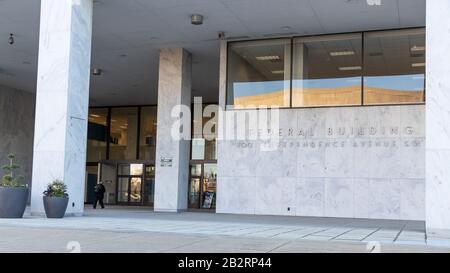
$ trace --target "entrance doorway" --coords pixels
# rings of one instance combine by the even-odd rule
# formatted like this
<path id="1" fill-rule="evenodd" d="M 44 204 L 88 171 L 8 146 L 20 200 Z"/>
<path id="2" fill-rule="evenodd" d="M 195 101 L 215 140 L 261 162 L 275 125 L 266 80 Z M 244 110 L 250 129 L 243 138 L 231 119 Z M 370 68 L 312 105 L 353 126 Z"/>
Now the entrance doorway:
<path id="1" fill-rule="evenodd" d="M 153 206 L 154 200 L 155 174 L 155 165 L 135 164 L 118 164 L 117 181 L 117 204 L 124 205 Z"/>
<path id="2" fill-rule="evenodd" d="M 134 176 L 119 176 L 118 179 L 118 201 L 117 199 L 119 205 L 140 205 L 142 202 L 142 178 Z"/>
<path id="3" fill-rule="evenodd" d="M 148 206 L 152 207 L 154 203 L 155 173 L 155 167 L 153 162 L 147 162 L 105 161 L 100 163 L 99 172 L 100 181 L 102 181 L 106 188 L 105 203 L 111 205 L 140 206 Z"/>
<path id="4" fill-rule="evenodd" d="M 190 172 L 189 186 L 188 197 L 188 208 L 193 209 L 215 209 L 216 205 L 216 198 L 217 176 L 217 163 L 197 162 L 195 163 L 191 163 Z"/>

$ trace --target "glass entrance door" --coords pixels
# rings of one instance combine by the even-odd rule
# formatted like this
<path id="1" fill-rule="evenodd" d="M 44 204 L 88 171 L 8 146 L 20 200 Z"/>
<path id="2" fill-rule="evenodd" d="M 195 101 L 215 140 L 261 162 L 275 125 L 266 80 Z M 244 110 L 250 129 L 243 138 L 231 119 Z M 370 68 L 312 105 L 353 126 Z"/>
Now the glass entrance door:
<path id="1" fill-rule="evenodd" d="M 149 206 L 153 206 L 154 204 L 154 199 L 155 179 L 155 166 L 153 165 L 146 165 L 145 168 L 145 172 L 143 188 L 143 204 Z"/>
<path id="2" fill-rule="evenodd" d="M 132 204 L 141 204 L 142 202 L 142 178 L 140 177 L 130 177 L 129 183 L 130 183 L 129 203 Z"/>
<path id="3" fill-rule="evenodd" d="M 117 203 L 123 205 L 141 205 L 143 202 L 142 190 L 143 184 L 143 164 L 122 164 L 118 166 L 117 185 Z"/>
<path id="4" fill-rule="evenodd" d="M 129 177 L 119 177 L 118 180 L 118 189 L 117 193 L 118 203 L 128 203 L 129 197 Z"/>
<path id="5" fill-rule="evenodd" d="M 203 169 L 204 169 L 202 185 L 202 204 L 201 208 L 206 209 L 215 209 L 216 201 L 217 174 L 217 164 L 215 164 L 205 163 Z"/>
<path id="6" fill-rule="evenodd" d="M 188 208 L 197 209 L 215 209 L 216 201 L 217 172 L 217 163 L 194 163 L 196 164 L 191 164 L 190 173 L 188 200 Z"/>
<path id="7" fill-rule="evenodd" d="M 128 205 L 140 205 L 142 202 L 142 177 L 127 176 L 129 177 L 118 177 L 118 203 Z"/>

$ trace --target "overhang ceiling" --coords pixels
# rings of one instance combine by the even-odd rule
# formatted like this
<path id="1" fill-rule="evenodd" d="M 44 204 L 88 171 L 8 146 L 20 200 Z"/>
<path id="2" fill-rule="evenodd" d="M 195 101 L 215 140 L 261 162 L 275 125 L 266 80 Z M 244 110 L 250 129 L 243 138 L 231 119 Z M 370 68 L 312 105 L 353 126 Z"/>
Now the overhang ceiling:
<path id="1" fill-rule="evenodd" d="M 217 35 L 219 31 L 225 31 L 227 37 L 247 37 L 252 39 L 279 36 L 302 35 L 348 32 L 367 30 L 425 26 L 425 0 L 382 0 L 382 6 L 368 6 L 365 0 L 125 0 L 95 0 L 93 34 L 92 67 L 104 69 L 101 77 L 91 77 L 91 105 L 118 105 L 157 104 L 158 49 L 166 47 L 184 47 L 193 54 L 193 94 L 203 96 L 205 102 L 217 102 L 218 96 L 219 45 Z M 39 33 L 39 0 L 0 0 L 0 84 L 31 92 L 35 92 Z M 204 24 L 200 26 L 190 25 L 190 14 L 198 13 L 204 15 Z M 14 33 L 16 42 L 12 46 L 8 44 L 9 33 Z"/>

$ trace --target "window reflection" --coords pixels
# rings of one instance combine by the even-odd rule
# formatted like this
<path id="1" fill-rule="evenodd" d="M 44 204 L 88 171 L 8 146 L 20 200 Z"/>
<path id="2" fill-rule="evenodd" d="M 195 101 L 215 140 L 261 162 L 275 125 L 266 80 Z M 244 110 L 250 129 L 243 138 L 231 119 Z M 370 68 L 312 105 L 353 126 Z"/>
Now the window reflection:
<path id="1" fill-rule="evenodd" d="M 110 143 L 110 159 L 119 159 L 123 160 L 125 159 L 129 160 L 136 159 L 137 138 L 138 114 L 138 109 L 135 107 L 131 108 L 112 108 L 111 113 L 111 120 Z"/>
<path id="2" fill-rule="evenodd" d="M 210 117 L 202 116 L 202 122 L 201 127 L 196 130 L 195 129 L 197 126 L 199 121 L 193 119 L 192 129 L 191 154 L 191 160 L 217 160 L 217 147 L 216 143 L 217 133 L 217 117 L 213 113 Z M 214 109 L 216 114 L 218 110 L 216 105 L 203 105 L 203 110 L 206 107 L 214 107 L 208 110 Z"/>
<path id="3" fill-rule="evenodd" d="M 290 74 L 291 44 L 290 39 L 275 39 L 275 40 L 234 43 L 229 44 L 228 65 L 227 104 L 229 108 L 251 108 L 274 105 L 282 107 L 289 107 L 290 103 Z"/>
<path id="4" fill-rule="evenodd" d="M 292 107 L 351 105 L 361 105 L 362 45 L 361 34 L 352 34 L 350 35 L 336 35 L 315 37 L 295 38 L 293 45 L 293 74 Z"/>
<path id="5" fill-rule="evenodd" d="M 203 187 L 202 192 L 203 190 L 203 201 L 202 208 L 208 209 L 215 208 L 216 204 L 215 200 L 216 200 L 217 178 L 217 165 L 215 164 L 204 164 L 204 170 Z"/>
<path id="6" fill-rule="evenodd" d="M 192 147 L 192 151 L 191 158 L 193 160 L 202 160 L 204 159 L 205 151 L 205 139 L 201 138 L 194 138 L 196 139 L 192 139 L 191 143 Z"/>
<path id="7" fill-rule="evenodd" d="M 155 160 L 156 150 L 156 142 L 157 120 L 157 106 L 152 106 L 150 107 L 142 107 L 141 112 L 141 119 L 140 138 L 139 155 L 140 159 L 147 160 Z"/>
<path id="8" fill-rule="evenodd" d="M 89 110 L 88 129 L 87 156 L 87 162 L 97 162 L 106 159 L 107 139 L 107 120 L 108 110 L 105 108 L 92 108 Z"/>
<path id="9" fill-rule="evenodd" d="M 393 104 L 416 103 L 424 102 L 425 88 L 425 29 L 413 29 L 411 30 L 373 32 L 365 34 L 365 66 L 364 89 L 364 102 L 366 105 L 379 104 Z"/>
<path id="10" fill-rule="evenodd" d="M 284 107 L 305 107 L 400 104 L 423 103 L 425 99 L 426 41 L 424 28 L 413 29 L 319 36 L 230 43 L 228 51 L 227 109 L 234 109 L 276 105 Z M 290 67 L 292 50 L 292 76 Z"/>

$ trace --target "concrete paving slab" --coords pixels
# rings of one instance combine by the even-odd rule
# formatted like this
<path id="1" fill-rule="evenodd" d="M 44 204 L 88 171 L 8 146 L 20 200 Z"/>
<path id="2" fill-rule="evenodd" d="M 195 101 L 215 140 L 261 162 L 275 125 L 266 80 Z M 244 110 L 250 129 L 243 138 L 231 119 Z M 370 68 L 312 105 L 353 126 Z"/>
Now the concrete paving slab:
<path id="1" fill-rule="evenodd" d="M 367 242 L 376 241 L 382 243 L 386 249 L 398 252 L 407 251 L 435 251 L 440 252 L 450 250 L 450 239 L 434 238 L 425 241 L 425 231 L 423 222 L 323 218 L 267 216 L 230 215 L 203 213 L 155 213 L 139 209 L 108 209 L 101 211 L 95 211 L 87 209 L 85 217 L 70 217 L 62 219 L 50 219 L 28 216 L 24 219 L 0 219 L 0 252 L 64 252 L 68 242 L 74 241 L 80 243 L 84 251 L 91 252 L 258 252 L 279 251 L 306 252 L 310 251 L 325 252 L 364 252 Z M 41 238 L 52 238 L 46 241 Z"/>

